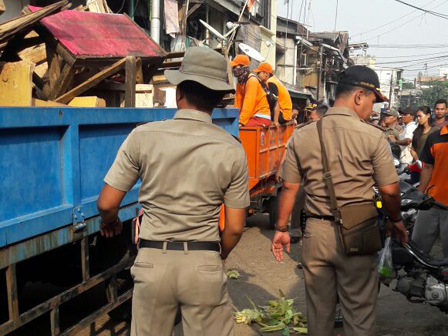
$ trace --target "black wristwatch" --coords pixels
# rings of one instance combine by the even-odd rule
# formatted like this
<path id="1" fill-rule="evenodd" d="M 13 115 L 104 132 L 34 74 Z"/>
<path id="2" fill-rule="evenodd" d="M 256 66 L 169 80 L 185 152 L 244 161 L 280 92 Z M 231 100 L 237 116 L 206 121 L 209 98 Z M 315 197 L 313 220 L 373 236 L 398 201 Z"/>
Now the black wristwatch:
<path id="1" fill-rule="evenodd" d="M 281 232 L 287 232 L 289 231 L 289 227 L 288 226 L 282 227 L 278 227 L 277 223 L 276 225 L 275 223 L 275 230 Z"/>

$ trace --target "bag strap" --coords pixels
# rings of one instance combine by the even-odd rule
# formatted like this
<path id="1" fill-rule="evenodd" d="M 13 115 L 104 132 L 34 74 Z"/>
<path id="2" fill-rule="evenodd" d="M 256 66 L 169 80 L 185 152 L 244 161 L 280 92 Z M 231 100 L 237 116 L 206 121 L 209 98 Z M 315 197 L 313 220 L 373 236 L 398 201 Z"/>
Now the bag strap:
<path id="1" fill-rule="evenodd" d="M 317 121 L 317 128 L 321 149 L 322 160 L 324 172 L 324 181 L 328 189 L 329 194 L 330 198 L 330 205 L 331 211 L 337 223 L 342 223 L 342 220 L 340 210 L 337 204 L 337 200 L 330 170 L 328 161 L 328 157 L 326 151 L 323 138 L 323 131 L 322 127 L 323 119 Z"/>

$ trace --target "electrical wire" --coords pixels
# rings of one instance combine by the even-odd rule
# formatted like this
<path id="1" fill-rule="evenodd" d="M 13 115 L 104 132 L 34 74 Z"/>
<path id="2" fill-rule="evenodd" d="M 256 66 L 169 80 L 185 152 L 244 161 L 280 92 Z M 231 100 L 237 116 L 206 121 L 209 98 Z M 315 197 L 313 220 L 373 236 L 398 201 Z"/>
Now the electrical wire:
<path id="1" fill-rule="evenodd" d="M 410 44 L 406 45 L 394 44 L 372 44 L 368 46 L 371 48 L 375 48 L 404 49 L 409 49 L 422 48 L 429 49 L 444 48 L 448 48 L 448 44 Z"/>
<path id="2" fill-rule="evenodd" d="M 116 14 L 120 13 L 123 9 L 127 0 L 123 0 L 121 8 L 116 12 Z"/>
<path id="3" fill-rule="evenodd" d="M 413 55 L 408 55 L 390 56 L 374 56 L 376 60 L 377 59 L 383 59 L 400 58 L 409 58 L 414 57 L 431 56 L 443 54 L 446 54 L 447 52 L 448 51 L 444 51 L 442 52 L 425 54 Z"/>
<path id="4" fill-rule="evenodd" d="M 413 8 L 417 10 L 422 11 L 428 14 L 436 16 L 444 19 L 448 19 L 448 15 L 443 13 L 435 12 L 431 10 L 426 10 L 423 8 L 413 5 L 401 0 L 395 0 L 395 1 L 405 5 Z"/>
<path id="5" fill-rule="evenodd" d="M 417 59 L 412 60 L 408 60 L 400 61 L 402 60 L 397 61 L 393 61 L 381 62 L 376 63 L 376 65 L 392 64 L 403 63 L 411 63 L 419 61 L 430 60 L 438 59 L 440 58 L 444 58 L 448 57 L 448 54 L 443 55 L 445 56 L 432 57 Z"/>
<path id="6" fill-rule="evenodd" d="M 409 23 L 414 22 L 414 20 L 415 20 L 420 17 L 422 17 L 426 14 L 421 14 L 417 16 L 412 18 L 412 19 L 407 21 L 399 26 L 395 27 L 390 30 L 383 33 L 375 36 L 371 38 L 365 39 L 362 41 L 357 42 L 359 43 L 372 40 L 373 40 L 390 33 L 404 26 Z M 434 9 L 438 7 L 439 7 L 448 2 L 448 0 L 440 4 L 430 9 Z M 394 0 L 397 1 L 399 0 Z M 448 20 L 448 17 L 447 18 Z"/>
<path id="7" fill-rule="evenodd" d="M 394 20 L 382 25 L 375 28 L 369 30 L 365 32 L 357 34 L 351 36 L 351 38 L 358 36 L 361 36 L 367 34 L 371 32 L 382 28 L 397 22 L 398 21 L 418 11 L 419 10 L 414 10 Z M 438 0 L 434 0 L 424 5 L 425 7 L 434 2 Z"/>

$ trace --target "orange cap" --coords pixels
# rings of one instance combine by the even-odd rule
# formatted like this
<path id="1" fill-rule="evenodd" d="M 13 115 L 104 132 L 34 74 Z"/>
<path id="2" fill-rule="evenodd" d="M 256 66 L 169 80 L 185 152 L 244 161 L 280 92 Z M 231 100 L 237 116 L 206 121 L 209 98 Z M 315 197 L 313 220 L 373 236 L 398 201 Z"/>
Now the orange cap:
<path id="1" fill-rule="evenodd" d="M 258 68 L 253 71 L 257 73 L 261 72 L 265 72 L 271 74 L 272 74 L 273 70 L 271 65 L 269 63 L 266 62 L 260 63 Z"/>
<path id="2" fill-rule="evenodd" d="M 243 66 L 249 66 L 250 62 L 249 57 L 245 55 L 240 54 L 236 56 L 234 60 L 230 62 L 230 66 L 232 67 L 240 65 Z"/>

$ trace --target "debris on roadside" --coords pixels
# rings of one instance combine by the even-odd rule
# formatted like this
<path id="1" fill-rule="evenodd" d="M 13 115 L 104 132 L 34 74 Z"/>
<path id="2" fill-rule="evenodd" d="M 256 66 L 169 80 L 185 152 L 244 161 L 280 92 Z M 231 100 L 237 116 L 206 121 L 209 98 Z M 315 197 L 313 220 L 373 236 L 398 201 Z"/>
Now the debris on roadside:
<path id="1" fill-rule="evenodd" d="M 121 14 L 111 14 L 105 0 L 89 0 L 88 5 L 69 10 L 71 5 L 68 0 L 64 0 L 42 8 L 29 5 L 24 8 L 21 16 L 0 24 L 0 106 L 50 106 L 103 107 L 153 107 L 154 88 L 150 81 L 167 56 L 166 52 L 156 43 L 128 16 Z"/>
<path id="2" fill-rule="evenodd" d="M 227 277 L 230 279 L 237 279 L 241 277 L 240 272 L 239 274 L 238 270 L 234 269 L 229 269 L 226 273 Z"/>
<path id="3" fill-rule="evenodd" d="M 253 308 L 235 312 L 235 319 L 237 323 L 243 323 L 248 325 L 255 323 L 261 326 L 259 332 L 268 333 L 282 331 L 284 336 L 290 335 L 294 333 L 304 335 L 308 334 L 307 324 L 307 320 L 305 316 L 294 308 L 294 299 L 287 299 L 282 291 L 280 289 L 280 299 L 267 301 L 267 306 L 256 306 L 254 302 L 249 298 L 248 299 Z"/>

